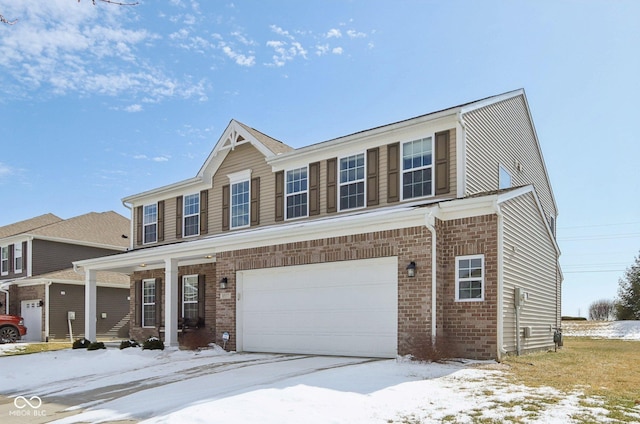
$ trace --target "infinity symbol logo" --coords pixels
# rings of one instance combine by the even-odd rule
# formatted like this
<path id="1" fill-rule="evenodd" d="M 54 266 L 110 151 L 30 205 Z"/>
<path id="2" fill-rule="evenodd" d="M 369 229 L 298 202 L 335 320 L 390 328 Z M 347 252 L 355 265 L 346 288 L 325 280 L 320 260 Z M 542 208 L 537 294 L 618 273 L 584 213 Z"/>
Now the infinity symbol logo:
<path id="1" fill-rule="evenodd" d="M 17 396 L 14 400 L 14 406 L 19 409 L 22 409 L 29 406 L 33 409 L 37 409 L 41 407 L 42 401 L 40 397 L 36 396 L 32 396 L 28 399 L 23 396 Z"/>

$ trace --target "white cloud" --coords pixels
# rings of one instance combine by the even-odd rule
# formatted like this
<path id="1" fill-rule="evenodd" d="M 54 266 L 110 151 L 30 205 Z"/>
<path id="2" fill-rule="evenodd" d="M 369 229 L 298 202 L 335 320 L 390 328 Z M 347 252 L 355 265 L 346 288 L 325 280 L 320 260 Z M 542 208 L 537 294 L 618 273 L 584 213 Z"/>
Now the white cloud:
<path id="1" fill-rule="evenodd" d="M 332 49 L 332 53 L 337 55 L 341 55 L 343 52 L 343 48 L 341 47 L 336 47 Z"/>
<path id="2" fill-rule="evenodd" d="M 351 38 L 364 38 L 367 36 L 366 34 L 362 32 L 358 32 L 354 30 L 347 30 L 347 35 Z"/>
<path id="3" fill-rule="evenodd" d="M 139 104 L 134 104 L 124 108 L 125 111 L 128 112 L 134 113 L 137 112 L 141 112 L 143 109 L 141 105 Z"/>
<path id="4" fill-rule="evenodd" d="M 164 156 L 158 156 L 153 158 L 152 160 L 156 162 L 165 162 L 169 161 L 170 157 L 171 156 L 162 155 Z"/>
<path id="5" fill-rule="evenodd" d="M 175 40 L 183 40 L 187 38 L 190 32 L 183 28 L 171 34 L 170 33 L 169 38 Z"/>
<path id="6" fill-rule="evenodd" d="M 143 154 L 138 154 L 140 155 L 134 155 L 133 158 L 139 160 L 145 160 L 149 158 L 147 156 Z"/>
<path id="7" fill-rule="evenodd" d="M 248 56 L 238 53 L 234 51 L 228 45 L 223 45 L 222 50 L 228 57 L 234 60 L 236 64 L 246 67 L 250 67 L 254 66 L 255 62 L 255 56 L 252 55 Z"/>
<path id="8" fill-rule="evenodd" d="M 0 162 L 0 178 L 7 176 L 12 174 L 12 168 L 7 165 Z"/>
<path id="9" fill-rule="evenodd" d="M 328 44 L 323 44 L 325 45 L 316 45 L 316 55 L 320 56 L 324 55 L 328 53 L 330 48 Z"/>
<path id="10" fill-rule="evenodd" d="M 292 40 L 295 38 L 287 31 L 276 25 L 270 25 L 270 29 L 275 33 L 279 35 L 283 36 Z"/>
<path id="11" fill-rule="evenodd" d="M 342 34 L 340 30 L 335 28 L 329 30 L 326 35 L 326 38 L 338 38 L 342 37 Z"/>

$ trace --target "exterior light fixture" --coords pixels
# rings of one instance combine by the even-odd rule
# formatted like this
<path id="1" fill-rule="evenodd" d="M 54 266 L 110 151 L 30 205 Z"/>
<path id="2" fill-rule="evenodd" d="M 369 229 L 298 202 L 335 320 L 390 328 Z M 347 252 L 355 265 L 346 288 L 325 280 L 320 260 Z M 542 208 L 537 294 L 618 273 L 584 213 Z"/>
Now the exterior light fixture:
<path id="1" fill-rule="evenodd" d="M 413 261 L 411 261 L 407 266 L 406 268 L 408 277 L 415 277 L 416 263 Z"/>
<path id="2" fill-rule="evenodd" d="M 220 281 L 220 289 L 226 289 L 227 287 L 228 280 L 227 277 L 223 277 Z"/>

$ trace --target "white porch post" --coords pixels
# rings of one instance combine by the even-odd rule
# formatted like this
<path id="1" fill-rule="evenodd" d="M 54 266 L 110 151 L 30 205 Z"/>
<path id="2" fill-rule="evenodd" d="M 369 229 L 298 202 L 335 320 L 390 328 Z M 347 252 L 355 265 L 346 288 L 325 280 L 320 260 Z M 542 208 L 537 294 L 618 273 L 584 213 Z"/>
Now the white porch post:
<path id="1" fill-rule="evenodd" d="M 85 274 L 85 339 L 92 341 L 96 341 L 97 304 L 97 271 L 86 269 Z"/>
<path id="2" fill-rule="evenodd" d="M 178 318 L 178 263 L 177 259 L 166 259 L 165 262 L 165 341 L 165 345 L 170 346 L 178 346 L 178 334 L 177 330 Z"/>

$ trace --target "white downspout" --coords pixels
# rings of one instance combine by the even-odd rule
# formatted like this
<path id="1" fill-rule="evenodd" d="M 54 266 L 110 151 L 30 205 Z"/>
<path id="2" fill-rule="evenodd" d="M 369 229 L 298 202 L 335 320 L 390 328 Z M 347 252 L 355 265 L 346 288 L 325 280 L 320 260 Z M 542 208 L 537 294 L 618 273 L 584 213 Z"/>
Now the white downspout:
<path id="1" fill-rule="evenodd" d="M 504 303 L 503 282 L 504 252 L 503 215 L 500 206 L 496 200 L 494 207 L 497 217 L 498 234 L 497 241 L 498 246 L 497 247 L 498 274 L 497 279 L 498 288 L 497 311 L 497 360 L 500 361 L 502 356 L 506 351 L 504 348 L 504 332 L 503 313 Z"/>
<path id="2" fill-rule="evenodd" d="M 126 202 L 122 201 L 122 205 L 130 211 L 130 232 L 128 236 L 130 237 L 129 244 L 129 250 L 133 250 L 134 246 L 133 244 L 134 242 L 134 223 L 133 208 L 132 206 L 128 206 Z"/>
<path id="3" fill-rule="evenodd" d="M 439 210 L 439 206 L 437 204 L 429 213 L 426 217 L 425 221 L 425 225 L 431 234 L 431 274 L 432 278 L 431 285 L 432 291 L 431 295 L 432 301 L 431 310 L 431 337 L 432 345 L 435 349 L 437 338 L 437 271 L 437 239 L 435 227 L 435 220 Z"/>

